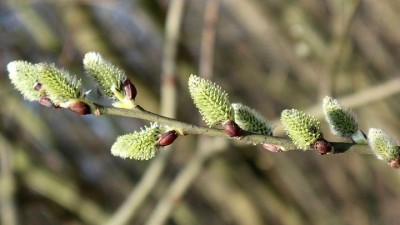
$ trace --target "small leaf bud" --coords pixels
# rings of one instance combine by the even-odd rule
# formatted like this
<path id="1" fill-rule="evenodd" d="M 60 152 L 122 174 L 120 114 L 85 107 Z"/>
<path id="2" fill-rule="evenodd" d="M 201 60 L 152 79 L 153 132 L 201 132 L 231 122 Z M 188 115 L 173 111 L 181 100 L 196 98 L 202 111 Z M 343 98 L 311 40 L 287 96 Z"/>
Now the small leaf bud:
<path id="1" fill-rule="evenodd" d="M 34 88 L 33 88 L 35 91 L 42 92 L 44 91 L 43 85 L 41 83 L 37 82 L 34 86 Z"/>
<path id="2" fill-rule="evenodd" d="M 161 146 L 166 146 L 171 144 L 175 141 L 178 136 L 177 132 L 175 130 L 171 130 L 167 132 L 160 135 L 160 137 L 158 139 L 158 145 Z"/>
<path id="3" fill-rule="evenodd" d="M 324 155 L 332 152 L 332 144 L 327 141 L 323 138 L 319 138 L 314 144 L 314 148 L 320 155 Z"/>
<path id="4" fill-rule="evenodd" d="M 68 103 L 66 107 L 67 108 L 76 113 L 80 115 L 84 115 L 91 114 L 91 110 L 90 106 L 86 103 L 82 101 L 72 101 Z"/>
<path id="5" fill-rule="evenodd" d="M 225 133 L 231 137 L 235 137 L 242 136 L 243 132 L 243 131 L 234 121 L 230 120 L 223 124 L 223 125 Z"/>
<path id="6" fill-rule="evenodd" d="M 59 106 L 54 105 L 54 104 L 49 98 L 45 97 L 40 97 L 38 101 L 39 104 L 46 107 L 54 108 L 58 108 Z"/>
<path id="7" fill-rule="evenodd" d="M 131 100 L 135 100 L 136 94 L 137 96 L 137 91 L 135 87 L 131 82 L 129 79 L 125 79 L 122 84 L 123 88 L 124 86 L 125 95 L 125 99 Z"/>

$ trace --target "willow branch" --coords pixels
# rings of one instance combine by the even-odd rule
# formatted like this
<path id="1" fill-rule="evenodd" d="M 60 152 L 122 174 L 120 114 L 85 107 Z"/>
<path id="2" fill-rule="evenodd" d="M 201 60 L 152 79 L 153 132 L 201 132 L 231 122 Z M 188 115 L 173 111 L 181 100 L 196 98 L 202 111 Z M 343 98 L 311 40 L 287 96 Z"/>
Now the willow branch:
<path id="1" fill-rule="evenodd" d="M 122 109 L 102 106 L 98 106 L 96 115 L 101 115 L 103 114 L 130 117 L 155 122 L 172 127 L 180 131 L 184 135 L 201 135 L 226 138 L 235 140 L 241 142 L 256 144 L 261 144 L 266 143 L 280 146 L 283 151 L 299 150 L 292 142 L 291 140 L 285 137 L 279 137 L 246 133 L 241 138 L 233 138 L 228 136 L 223 129 L 215 128 L 208 128 L 183 122 L 150 112 L 138 106 L 131 110 L 127 109 Z M 346 153 L 369 154 L 373 154 L 368 145 L 364 145 L 351 143 L 335 142 L 331 142 L 335 153 Z M 313 150 L 311 147 L 305 150 Z"/>

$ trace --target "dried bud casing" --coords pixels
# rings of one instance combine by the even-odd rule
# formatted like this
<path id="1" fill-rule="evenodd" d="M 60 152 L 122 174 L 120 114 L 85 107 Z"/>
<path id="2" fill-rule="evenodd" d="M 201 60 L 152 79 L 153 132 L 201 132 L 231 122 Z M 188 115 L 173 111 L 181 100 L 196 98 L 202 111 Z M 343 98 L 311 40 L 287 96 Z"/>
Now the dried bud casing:
<path id="1" fill-rule="evenodd" d="M 283 149 L 283 147 L 278 145 L 266 143 L 264 143 L 262 144 L 263 148 L 267 149 L 268 151 L 276 153 L 277 152 L 281 152 Z"/>
<path id="2" fill-rule="evenodd" d="M 68 105 L 67 108 L 76 113 L 80 115 L 84 115 L 91 114 L 91 110 L 90 106 L 86 103 L 81 101 L 73 101 L 73 102 L 66 104 Z"/>
<path id="3" fill-rule="evenodd" d="M 315 143 L 313 147 L 319 154 L 324 155 L 332 152 L 332 144 L 327 141 L 323 138 L 319 138 Z"/>
<path id="4" fill-rule="evenodd" d="M 135 100 L 136 94 L 137 96 L 137 91 L 135 87 L 131 82 L 129 79 L 125 79 L 122 83 L 123 89 L 124 87 L 125 97 L 123 98 L 130 100 Z"/>
<path id="5" fill-rule="evenodd" d="M 33 89 L 36 91 L 41 92 L 45 91 L 44 90 L 43 85 L 41 83 L 37 82 L 37 84 L 36 82 Z"/>
<path id="6" fill-rule="evenodd" d="M 171 144 L 175 141 L 178 136 L 177 132 L 175 130 L 171 130 L 165 133 L 161 134 L 158 140 L 158 145 L 161 146 L 167 146 Z"/>
<path id="7" fill-rule="evenodd" d="M 42 98 L 39 98 L 38 102 L 39 104 L 44 106 L 47 107 L 53 108 L 57 108 L 60 106 L 56 106 L 49 98 L 45 97 L 40 97 Z"/>
<path id="8" fill-rule="evenodd" d="M 398 160 L 393 160 L 390 162 L 390 166 L 393 168 L 397 169 L 400 168 L 400 159 L 396 159 Z"/>
<path id="9" fill-rule="evenodd" d="M 223 124 L 223 125 L 225 133 L 231 137 L 236 137 L 241 136 L 243 135 L 243 131 L 234 121 L 230 120 Z"/>

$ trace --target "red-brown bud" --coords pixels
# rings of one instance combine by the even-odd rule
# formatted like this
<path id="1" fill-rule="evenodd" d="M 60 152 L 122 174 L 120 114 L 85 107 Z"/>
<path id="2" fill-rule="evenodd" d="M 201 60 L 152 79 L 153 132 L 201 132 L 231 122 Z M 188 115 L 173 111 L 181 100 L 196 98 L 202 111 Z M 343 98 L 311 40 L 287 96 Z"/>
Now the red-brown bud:
<path id="1" fill-rule="evenodd" d="M 243 133 L 243 131 L 234 121 L 230 120 L 223 124 L 223 125 L 225 133 L 231 137 L 237 137 L 242 135 Z"/>
<path id="2" fill-rule="evenodd" d="M 125 95 L 125 99 L 127 99 L 134 100 L 137 94 L 137 91 L 135 87 L 131 82 L 129 79 L 125 79 L 122 84 L 122 85 L 124 89 Z"/>
<path id="3" fill-rule="evenodd" d="M 331 143 L 330 143 L 323 138 L 319 138 L 315 143 L 313 147 L 318 153 L 322 155 L 326 154 L 331 153 L 332 149 L 332 147 Z"/>
<path id="4" fill-rule="evenodd" d="M 393 168 L 397 169 L 400 168 L 400 159 L 396 159 L 398 160 L 393 160 L 390 162 L 390 166 Z"/>
<path id="5" fill-rule="evenodd" d="M 80 115 L 84 115 L 91 114 L 91 110 L 89 105 L 84 102 L 80 101 L 75 101 L 77 102 L 72 102 L 68 105 L 68 109 L 69 109 L 74 112 Z"/>
<path id="6" fill-rule="evenodd" d="M 178 136 L 177 132 L 175 130 L 171 130 L 165 133 L 161 134 L 158 140 L 158 145 L 161 146 L 166 146 L 172 144 Z"/>

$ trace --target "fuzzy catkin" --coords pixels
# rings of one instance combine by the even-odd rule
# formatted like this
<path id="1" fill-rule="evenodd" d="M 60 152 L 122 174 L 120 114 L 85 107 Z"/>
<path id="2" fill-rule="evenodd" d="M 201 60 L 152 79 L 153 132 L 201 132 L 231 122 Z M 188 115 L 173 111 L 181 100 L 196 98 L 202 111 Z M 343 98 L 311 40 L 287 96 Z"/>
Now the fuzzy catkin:
<path id="1" fill-rule="evenodd" d="M 281 112 L 281 121 L 287 134 L 292 140 L 297 147 L 302 149 L 306 149 L 314 144 L 318 139 L 322 137 L 322 135 L 319 122 L 312 116 L 307 115 L 303 112 L 296 109 L 287 109 Z"/>
<path id="2" fill-rule="evenodd" d="M 230 104 L 228 94 L 220 88 L 221 87 L 208 80 L 204 79 L 192 74 L 189 78 L 188 83 L 189 91 L 196 107 L 198 108 L 203 119 L 209 127 L 217 123 L 223 123 L 234 119 L 233 109 Z"/>

